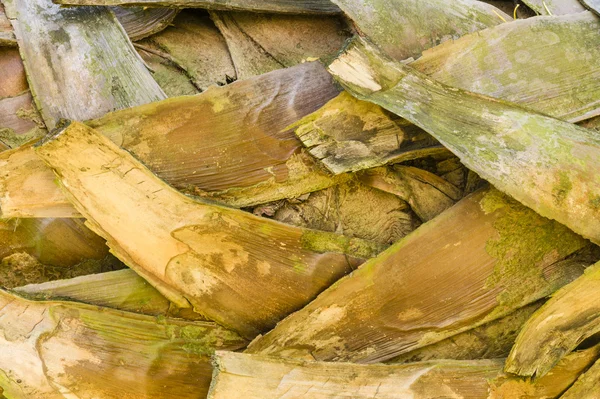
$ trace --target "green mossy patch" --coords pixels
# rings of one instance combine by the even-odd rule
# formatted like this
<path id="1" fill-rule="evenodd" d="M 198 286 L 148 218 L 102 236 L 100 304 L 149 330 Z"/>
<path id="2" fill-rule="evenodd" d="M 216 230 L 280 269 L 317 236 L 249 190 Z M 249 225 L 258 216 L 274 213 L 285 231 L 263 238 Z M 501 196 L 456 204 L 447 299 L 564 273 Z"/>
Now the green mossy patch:
<path id="1" fill-rule="evenodd" d="M 216 350 L 228 343 L 239 341 L 240 343 L 244 340 L 236 333 L 217 326 L 205 325 L 207 326 L 170 324 L 166 318 L 157 318 L 158 323 L 165 325 L 165 332 L 170 339 L 175 341 L 182 342 L 181 348 L 186 352 L 190 354 L 206 357 L 212 356 Z"/>
<path id="2" fill-rule="evenodd" d="M 35 128 L 23 134 L 17 134 L 13 129 L 9 128 L 0 128 L 0 141 L 1 141 L 11 148 L 16 148 L 21 146 L 33 140 L 43 137 L 46 133 L 45 129 Z"/>
<path id="3" fill-rule="evenodd" d="M 588 242 L 561 224 L 545 218 L 496 190 L 491 190 L 479 202 L 485 213 L 497 212 L 501 213 L 494 223 L 497 235 L 486 243 L 486 252 L 497 261 L 492 275 L 487 279 L 485 289 L 499 289 L 500 293 L 497 298 L 499 305 L 486 319 L 492 319 L 508 309 L 513 309 L 549 294 L 570 281 L 571 276 L 566 269 L 565 274 L 554 281 L 548 281 L 544 269 L 551 264 L 561 260 L 584 247 Z"/>
<path id="4" fill-rule="evenodd" d="M 360 258 L 368 259 L 376 256 L 385 249 L 384 245 L 370 241 L 354 238 L 349 238 L 342 235 L 320 231 L 312 230 L 305 230 L 302 235 L 301 240 L 302 247 L 309 250 L 321 253 L 332 252 L 341 253 Z"/>

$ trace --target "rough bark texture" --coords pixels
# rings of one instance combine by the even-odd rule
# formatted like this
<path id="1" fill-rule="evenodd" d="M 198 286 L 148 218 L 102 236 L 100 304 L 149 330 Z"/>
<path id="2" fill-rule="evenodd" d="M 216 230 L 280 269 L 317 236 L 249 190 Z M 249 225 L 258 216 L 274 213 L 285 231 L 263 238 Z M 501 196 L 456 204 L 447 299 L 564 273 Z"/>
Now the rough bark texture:
<path id="1" fill-rule="evenodd" d="M 16 147 L 45 134 L 44 124 L 34 105 L 27 81 L 23 63 L 20 57 L 18 49 L 5 47 L 0 49 L 0 141 L 3 145 L 3 150 Z M 0 9 L 0 30 L 2 27 L 2 9 Z M 31 131 L 37 127 L 41 128 L 37 131 Z M 7 19 L 6 23 L 11 26 Z"/>
<path id="2" fill-rule="evenodd" d="M 367 186 L 355 180 L 349 182 L 310 194 L 307 199 L 287 201 L 283 204 L 269 204 L 255 208 L 254 212 L 262 214 L 272 214 L 273 218 L 288 224 L 326 231 L 337 232 L 352 237 L 356 237 L 378 242 L 384 245 L 391 245 L 415 229 L 421 223 L 410 210 L 408 204 L 398 197 Z"/>
<path id="3" fill-rule="evenodd" d="M 0 382 L 7 397 L 18 399 L 51 399 L 69 397 L 88 399 L 98 398 L 123 399 L 162 397 L 166 391 L 174 397 L 201 397 L 206 394 L 211 377 L 210 357 L 215 349 L 240 349 L 246 342 L 235 334 L 212 323 L 164 319 L 71 302 L 32 302 L 0 290 L 0 351 Z"/>
<path id="4" fill-rule="evenodd" d="M 474 0 L 430 0 L 426 1 L 418 0 L 333 0 L 354 22 L 360 32 L 368 37 L 388 54 L 398 60 L 419 56 L 424 50 L 435 46 L 444 41 L 458 38 L 466 34 L 500 24 L 512 18 L 489 4 Z"/>
<path id="5" fill-rule="evenodd" d="M 115 16 L 107 9 L 99 7 L 62 8 L 48 0 L 4 0 L 7 15 L 13 24 L 21 55 L 27 71 L 29 84 L 41 114 L 48 128 L 53 129 L 60 118 L 83 120 L 99 117 L 112 110 L 134 106 L 165 98 L 164 94 L 147 70 Z"/>
<path id="6" fill-rule="evenodd" d="M 197 96 L 175 98 L 109 114 L 89 124 L 129 151 L 169 184 L 187 193 L 213 199 L 237 207 L 254 205 L 291 197 L 326 188 L 350 178 L 344 175 L 333 177 L 319 168 L 310 155 L 303 153 L 300 142 L 287 126 L 317 109 L 338 93 L 326 71 L 319 63 L 309 63 L 220 88 L 214 88 Z M 0 175 L 0 206 L 3 217 L 71 217 L 78 215 L 54 183 L 52 173 L 30 149 L 21 149 L 0 157 L 6 160 Z M 28 175 L 15 172 L 23 165 L 27 165 Z"/>
<path id="7" fill-rule="evenodd" d="M 337 174 L 365 169 L 395 162 L 399 162 L 447 151 L 426 132 L 376 105 L 368 102 L 358 100 L 347 93 L 343 92 L 318 110 L 290 126 L 312 155 L 321 161 L 330 172 Z"/>
<path id="8" fill-rule="evenodd" d="M 235 67 L 236 73 L 239 79 L 245 79 L 279 69 L 284 68 L 284 65 L 272 56 L 242 30 L 236 23 L 233 17 L 230 13 L 222 12 L 210 12 L 211 18 L 227 42 Z"/>
<path id="9" fill-rule="evenodd" d="M 38 284 L 31 284 L 13 289 L 17 292 L 40 299 L 46 300 L 59 299 L 76 301 L 110 308 L 155 316 L 174 317 L 192 320 L 207 320 L 190 309 L 179 308 L 168 300 L 146 281 L 129 268 L 115 271 L 88 275 L 67 279 Z"/>
<path id="10" fill-rule="evenodd" d="M 120 7 L 112 7 L 112 9 L 120 23 L 121 23 L 131 40 L 138 40 L 161 31 L 172 22 L 173 18 L 178 14 L 179 10 L 164 8 L 159 8 L 145 9 L 142 7 L 130 7 L 126 8 Z M 0 46 L 17 46 L 17 42 L 14 36 L 12 25 L 6 16 L 3 5 L 0 3 Z"/>
<path id="11" fill-rule="evenodd" d="M 464 332 L 430 345 L 408 352 L 388 361 L 390 363 L 408 363 L 420 361 L 444 359 L 467 360 L 504 358 L 508 356 L 519 332 L 524 324 L 543 303 L 543 301 L 539 301 L 517 310 L 505 317 Z"/>
<path id="12" fill-rule="evenodd" d="M 585 43 L 600 41 L 600 21 L 589 12 L 561 17 L 540 17 L 504 24 L 451 41 L 427 51 L 410 66 L 448 85 L 518 103 L 546 114 L 570 121 L 579 121 L 599 114 L 597 83 L 600 78 L 600 50 Z M 423 156 L 440 151 L 439 143 L 421 129 L 400 118 L 391 116 L 379 106 L 350 98 L 347 93 L 342 93 L 321 109 L 298 122 L 294 127 L 298 136 L 313 155 L 334 173 L 353 171 Z"/>
<path id="13" fill-rule="evenodd" d="M 545 114 L 573 122 L 587 119 L 600 113 L 598 80 L 600 76 L 600 49 L 587 43 L 600 42 L 600 19 L 588 12 L 556 17 L 536 17 L 501 25 L 449 42 L 427 51 L 410 66 L 447 85 L 517 103 Z"/>
<path id="14" fill-rule="evenodd" d="M 462 191 L 442 178 L 432 173 L 414 167 L 398 165 L 392 168 L 379 168 L 370 170 L 361 175 L 360 180 L 370 186 L 395 195 L 407 202 L 422 221 L 429 221 L 454 204 L 462 198 Z"/>
<path id="15" fill-rule="evenodd" d="M 248 337 L 269 329 L 280 319 L 307 303 L 326 287 L 351 270 L 353 265 L 347 257 L 370 258 L 383 248 L 378 244 L 335 234 L 293 227 L 255 216 L 242 211 L 192 200 L 166 185 L 128 153 L 94 130 L 82 124 L 74 122 L 36 150 L 38 154 L 55 172 L 69 199 L 97 233 L 106 238 L 113 252 L 178 306 L 185 307 L 193 306 L 196 311 Z"/>
<path id="16" fill-rule="evenodd" d="M 441 340 L 507 315 L 519 308 L 547 296 L 582 273 L 581 265 L 563 264 L 560 260 L 585 246 L 587 242 L 558 223 L 545 219 L 495 190 L 477 191 L 431 221 L 423 225 L 376 258 L 371 260 L 321 294 L 316 300 L 278 324 L 274 330 L 254 341 L 249 348 L 249 353 L 276 354 L 287 356 L 308 356 L 320 360 L 367 362 L 383 361 Z"/>
<path id="17" fill-rule="evenodd" d="M 121 7 L 110 7 L 132 41 L 138 40 L 157 33 L 161 31 L 171 24 L 180 10 L 167 8 Z"/>
<path id="18" fill-rule="evenodd" d="M 201 8 L 213 10 L 242 11 L 262 12 L 292 14 L 336 14 L 340 12 L 339 8 L 328 0 L 55 0 L 56 4 L 75 5 L 89 5 L 128 6 L 189 8 Z"/>
<path id="19" fill-rule="evenodd" d="M 584 275 L 555 293 L 552 297 L 525 325 L 518 337 L 514 347 L 507 360 L 506 371 L 525 376 L 540 376 L 545 374 L 565 355 L 572 351 L 584 340 L 600 331 L 600 306 L 595 295 L 600 289 L 600 262 L 586 270 Z"/>
<path id="20" fill-rule="evenodd" d="M 215 373 L 208 399 L 261 399 L 294 398 L 329 399 L 345 397 L 357 399 L 377 398 L 386 399 L 398 399 L 407 398 L 422 399 L 438 397 L 486 398 L 489 387 L 487 381 L 498 375 L 502 368 L 503 360 L 489 360 L 466 362 L 449 360 L 402 365 L 360 365 L 345 363 L 306 362 L 287 360 L 271 357 L 224 352 L 219 351 L 215 356 Z"/>
<path id="21" fill-rule="evenodd" d="M 491 399 L 527 399 L 556 398 L 568 389 L 578 378 L 585 371 L 592 366 L 600 353 L 600 347 L 597 345 L 591 348 L 572 353 L 563 358 L 549 373 L 542 377 L 534 380 L 530 379 L 518 378 L 512 375 L 507 375 L 499 377 L 490 383 L 491 387 Z"/>
<path id="22" fill-rule="evenodd" d="M 188 76 L 185 70 L 168 54 L 158 50 L 152 45 L 147 45 L 144 40 L 134 44 L 138 52 L 150 70 L 153 77 L 165 92 L 167 96 L 172 97 L 197 94 L 199 91 Z"/>
<path id="23" fill-rule="evenodd" d="M 359 39 L 352 42 L 343 54 L 329 66 L 330 71 L 354 96 L 374 102 L 414 123 L 430 133 L 460 158 L 462 162 L 492 184 L 542 215 L 559 221 L 585 237 L 600 243 L 600 176 L 596 172 L 600 167 L 600 139 L 594 131 L 521 108 L 516 105 L 447 86 L 431 79 L 413 69 L 392 60 L 364 40 Z"/>
<path id="24" fill-rule="evenodd" d="M 207 91 L 197 96 L 176 98 L 110 114 L 89 124 L 129 151 L 169 184 L 188 193 L 207 197 L 235 206 L 248 206 L 300 195 L 333 185 L 337 181 L 317 167 L 309 156 L 301 153 L 301 144 L 287 126 L 319 108 L 339 92 L 326 72 L 319 63 L 309 63 Z"/>
<path id="25" fill-rule="evenodd" d="M 137 43 L 138 49 L 145 49 L 155 55 L 162 56 L 172 63 L 179 69 L 176 73 L 185 77 L 197 91 L 203 91 L 214 85 L 224 85 L 236 79 L 236 72 L 225 40 L 207 15 L 192 12 L 188 10 L 183 12 L 174 19 L 173 24 L 160 33 Z M 159 84 L 169 92 L 174 83 L 174 78 L 159 71 L 155 71 L 153 75 Z"/>
<path id="26" fill-rule="evenodd" d="M 9 47 L 13 47 L 17 46 L 16 39 L 14 36 L 13 30 L 9 20 L 8 19 L 5 14 L 4 6 L 0 2 L 0 47 L 6 46 Z"/>
<path id="27" fill-rule="evenodd" d="M 0 140 L 10 148 L 16 148 L 30 141 L 43 136 L 47 133 L 40 115 L 37 111 L 30 92 L 26 91 L 18 96 L 0 99 Z"/>
<path id="28" fill-rule="evenodd" d="M 341 20 L 336 17 L 330 17 L 270 15 L 257 15 L 249 13 L 236 13 L 210 12 L 211 17 L 225 38 L 227 42 L 236 71 L 238 79 L 244 79 L 274 70 L 292 66 L 303 62 L 332 57 L 342 48 L 344 42 L 350 36 Z"/>
<path id="29" fill-rule="evenodd" d="M 501 373 L 503 359 L 470 361 L 442 360 L 422 362 L 400 365 L 363 365 L 344 363 L 309 362 L 263 356 L 217 351 L 214 358 L 215 368 L 209 399 L 258 399 L 283 398 L 296 399 L 307 398 L 316 399 L 351 398 L 412 399 L 449 398 L 474 399 L 525 399 L 556 398 L 570 386 L 584 370 L 591 366 L 600 352 L 598 346 L 568 355 L 547 376 L 534 381 L 519 378 Z"/>
<path id="30" fill-rule="evenodd" d="M 267 14 L 237 13 L 230 13 L 234 22 L 247 37 L 255 42 L 280 63 L 287 67 L 319 58 L 324 59 L 335 56 L 343 46 L 344 42 L 350 37 L 351 33 L 342 18 L 337 16 L 271 15 Z"/>

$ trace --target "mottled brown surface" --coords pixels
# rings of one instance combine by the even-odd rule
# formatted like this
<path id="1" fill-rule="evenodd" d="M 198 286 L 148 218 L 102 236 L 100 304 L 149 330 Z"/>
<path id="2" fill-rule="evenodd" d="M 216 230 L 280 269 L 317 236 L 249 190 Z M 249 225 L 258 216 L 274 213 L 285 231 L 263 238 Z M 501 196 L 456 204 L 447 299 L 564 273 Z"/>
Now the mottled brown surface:
<path id="1" fill-rule="evenodd" d="M 277 321 L 310 301 L 320 292 L 356 266 L 356 258 L 369 259 L 381 250 L 380 244 L 336 234 L 293 227 L 238 210 L 194 200 L 169 187 L 128 153 L 94 130 L 80 123 L 74 122 L 35 150 L 36 154 L 52 167 L 71 202 L 86 218 L 91 228 L 106 239 L 114 254 L 180 307 L 192 307 L 200 313 L 249 337 L 272 328 Z"/>
<path id="2" fill-rule="evenodd" d="M 516 309 L 547 296 L 583 273 L 580 265 L 566 267 L 556 262 L 585 246 L 586 241 L 559 224 L 543 218 L 495 190 L 484 190 L 467 197 L 431 221 L 423 225 L 376 258 L 368 261 L 358 269 L 321 294 L 316 300 L 279 323 L 275 329 L 251 343 L 248 352 L 286 356 L 308 356 L 320 360 L 364 362 L 378 362 L 438 341 L 504 316 Z"/>
<path id="3" fill-rule="evenodd" d="M 135 106 L 162 99 L 166 97 L 158 85 L 152 78 L 115 16 L 109 9 L 98 7 L 62 8 L 48 0 L 2 0 L 15 31 L 21 55 L 27 72 L 27 79 L 43 119 L 49 129 L 53 129 L 61 118 L 83 120 L 99 117 L 112 110 Z"/>
<path id="4" fill-rule="evenodd" d="M 165 55 L 167 60 L 178 69 L 178 73 L 195 87 L 197 91 L 203 91 L 212 85 L 224 85 L 236 79 L 236 73 L 225 40 L 206 14 L 184 9 L 164 31 L 138 42 L 139 45 L 155 50 L 154 55 Z M 155 71 L 153 75 L 157 82 L 167 90 L 172 86 L 174 77 L 169 79 L 165 73 L 160 71 Z"/>
<path id="5" fill-rule="evenodd" d="M 375 398 L 382 399 L 420 399 L 441 398 L 486 399 L 489 389 L 488 382 L 501 372 L 502 360 L 462 361 L 447 360 L 417 363 L 406 365 L 360 365 L 348 363 L 305 362 L 282 358 L 221 352 L 215 354 L 215 375 L 208 399 L 271 399 L 290 398 L 333 399 L 342 398 L 365 399 Z"/>
<path id="6" fill-rule="evenodd" d="M 23 63 L 19 54 L 19 52 L 16 48 L 0 47 L 0 99 L 3 97 L 12 97 L 17 95 L 26 90 L 28 87 Z"/>
<path id="7" fill-rule="evenodd" d="M 167 318 L 160 321 L 154 317 L 72 302 L 46 301 L 34 303 L 0 290 L 0 328 L 2 332 L 0 364 L 0 379 L 5 395 L 11 398 L 53 399 L 63 397 L 65 391 L 82 399 L 104 398 L 115 399 L 137 399 L 163 397 L 165 393 L 178 398 L 203 397 L 207 392 L 211 377 L 210 357 L 215 349 L 234 350 L 245 346 L 245 341 L 235 334 L 212 323 L 187 321 Z"/>
<path id="8" fill-rule="evenodd" d="M 555 293 L 552 297 L 525 325 L 521 331 L 507 361 L 506 371 L 525 376 L 543 376 L 565 355 L 572 351 L 584 340 L 600 331 L 600 307 L 594 294 L 600 289 L 600 263 L 597 263 L 586 270 L 585 274 Z"/>
<path id="9" fill-rule="evenodd" d="M 319 63 L 308 63 L 299 66 L 217 88 L 212 88 L 199 96 L 175 98 L 141 107 L 112 113 L 89 124 L 129 151 L 165 180 L 178 189 L 182 189 L 193 186 L 206 191 L 216 191 L 250 186 L 273 179 L 275 183 L 285 182 L 291 172 L 287 163 L 302 145 L 287 126 L 317 109 L 338 93 L 329 76 Z"/>
<path id="10" fill-rule="evenodd" d="M 502 191 L 544 216 L 558 221 L 584 237 L 600 243 L 600 176 L 596 172 L 600 167 L 600 139 L 595 132 L 512 103 L 451 87 L 430 78 L 414 69 L 393 60 L 363 39 L 355 39 L 329 67 L 330 72 L 355 96 L 375 103 L 416 124 L 431 134 L 461 159 L 464 164 Z"/>
<path id="11" fill-rule="evenodd" d="M 108 249 L 103 239 L 91 232 L 80 219 L 12 219 L 0 222 L 0 286 L 11 287 L 32 283 L 39 283 L 47 281 L 110 270 L 114 267 L 118 267 L 119 263 L 108 255 Z"/>
<path id="12" fill-rule="evenodd" d="M 199 95 L 174 98 L 112 113 L 88 123 L 129 151 L 169 184 L 182 191 L 203 196 L 235 206 L 249 206 L 281 199 L 294 197 L 331 186 L 348 176 L 333 178 L 319 167 L 308 154 L 303 153 L 300 142 L 287 126 L 317 109 L 338 93 L 329 75 L 319 63 L 308 63 L 223 87 L 213 88 Z M 53 182 L 52 172 L 28 149 L 21 149 L 4 155 L 0 161 L 5 161 L 0 179 L 0 200 L 3 217 L 70 217 L 78 214 Z M 22 165 L 26 165 L 30 175 L 15 173 Z"/>
<path id="13" fill-rule="evenodd" d="M 13 148 L 18 146 L 29 140 L 37 137 L 27 134 L 31 129 L 44 126 L 40 116 L 36 109 L 31 93 L 27 91 L 22 94 L 12 97 L 0 99 L 0 139 L 9 145 Z M 39 135 L 43 135 L 42 131 Z"/>
<path id="14" fill-rule="evenodd" d="M 366 171 L 359 177 L 363 183 L 380 190 L 394 194 L 408 203 L 419 218 L 424 222 L 429 221 L 451 206 L 462 197 L 462 190 L 437 175 L 424 170 L 409 166 L 396 165 L 388 168 L 383 167 Z"/>
<path id="15" fill-rule="evenodd" d="M 356 181 L 352 181 L 310 194 L 306 200 L 298 201 L 290 201 L 277 208 L 273 215 L 274 219 L 290 224 L 326 231 L 342 233 L 347 236 L 363 238 L 387 245 L 391 245 L 415 229 L 420 223 L 404 201 L 396 196 L 366 186 Z"/>
<path id="16" fill-rule="evenodd" d="M 241 29 L 263 48 L 287 67 L 316 58 L 326 59 L 335 55 L 342 47 L 345 41 L 351 36 L 351 32 L 342 17 L 333 16 L 311 17 L 296 15 L 283 16 L 265 14 L 253 15 L 249 13 L 236 13 L 234 17 Z"/>

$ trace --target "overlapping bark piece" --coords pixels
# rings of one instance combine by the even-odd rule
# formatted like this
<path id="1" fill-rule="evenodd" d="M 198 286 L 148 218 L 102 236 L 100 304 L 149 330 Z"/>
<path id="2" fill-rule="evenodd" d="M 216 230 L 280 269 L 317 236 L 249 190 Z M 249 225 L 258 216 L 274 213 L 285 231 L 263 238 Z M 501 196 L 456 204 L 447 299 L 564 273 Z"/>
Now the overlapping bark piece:
<path id="1" fill-rule="evenodd" d="M 174 190 L 159 179 L 128 153 L 94 130 L 82 124 L 74 122 L 37 149 L 37 155 L 52 167 L 71 202 L 86 218 L 92 229 L 105 238 L 114 253 L 177 305 L 181 307 L 193 306 L 196 311 L 249 337 L 272 327 L 278 320 L 307 303 L 321 291 L 352 269 L 353 264 L 347 257 L 368 258 L 378 253 L 383 246 L 370 242 L 335 234 L 292 227 L 237 210 L 195 201 Z"/>
<path id="2" fill-rule="evenodd" d="M 592 399 L 596 398 L 600 389 L 600 359 L 594 365 L 587 370 L 579 378 L 560 398 L 563 399 Z"/>
<path id="3" fill-rule="evenodd" d="M 344 42 L 350 36 L 340 18 L 325 16 L 321 17 L 296 15 L 292 16 L 280 15 L 257 15 L 249 13 L 235 13 L 211 12 L 211 17 L 225 38 L 235 67 L 238 79 L 244 79 L 278 69 L 321 58 L 333 57 L 342 47 Z"/>
<path id="4" fill-rule="evenodd" d="M 238 79 L 245 79 L 279 69 L 284 68 L 284 64 L 279 61 L 269 53 L 243 31 L 236 22 L 234 18 L 230 13 L 222 12 L 210 12 L 211 18 L 227 42 L 228 47 L 233 61 Z"/>
<path id="5" fill-rule="evenodd" d="M 507 316 L 472 329 L 435 343 L 401 355 L 389 361 L 391 363 L 404 363 L 427 360 L 444 359 L 469 360 L 491 358 L 504 358 L 508 357 L 520 331 L 535 311 L 544 304 L 545 300 L 540 300 L 517 310 Z M 599 257 L 595 246 L 589 246 L 590 251 L 581 251 L 576 255 L 562 262 L 563 267 L 568 268 L 579 267 L 584 268 L 595 262 Z M 552 379 L 551 373 L 546 375 L 550 379 Z"/>
<path id="6" fill-rule="evenodd" d="M 199 91 L 193 84 L 185 71 L 172 58 L 169 54 L 165 53 L 143 43 L 135 43 L 134 45 L 142 58 L 151 71 L 152 75 L 168 97 L 172 97 L 197 94 Z"/>
<path id="7" fill-rule="evenodd" d="M 179 12 L 177 9 L 166 8 L 122 7 L 110 7 L 132 41 L 139 40 L 159 32 L 171 24 Z"/>
<path id="8" fill-rule="evenodd" d="M 22 399 L 30 398 L 49 399 L 68 397 L 87 399 L 98 398 L 136 398 L 161 397 L 166 392 L 176 397 L 201 397 L 207 393 L 211 377 L 210 357 L 215 349 L 234 350 L 244 346 L 246 342 L 236 334 L 212 323 L 165 319 L 161 321 L 154 317 L 71 302 L 38 302 L 26 300 L 0 290 L 0 347 L 2 354 L 0 358 L 0 383 L 7 397 Z"/>
<path id="9" fill-rule="evenodd" d="M 378 398 L 386 399 L 447 397 L 468 392 L 470 398 L 486 398 L 489 387 L 487 381 L 495 377 L 501 370 L 503 362 L 499 360 L 490 360 L 467 362 L 448 360 L 436 362 L 426 362 L 407 365 L 361 365 L 346 363 L 305 362 L 262 356 L 218 351 L 215 356 L 215 370 L 214 379 L 208 398 L 213 399 L 272 399 L 284 397 L 294 398 L 307 397 L 322 399 L 346 397 L 355 399 Z"/>
<path id="10" fill-rule="evenodd" d="M 4 152 L 0 156 L 0 210 L 2 218 L 27 218 L 31 217 L 40 218 L 61 218 L 80 217 L 79 213 L 66 198 L 54 181 L 55 177 L 51 170 L 38 158 L 30 144 Z M 20 172 L 26 170 L 26 174 Z"/>
<path id="11" fill-rule="evenodd" d="M 13 25 L 27 73 L 29 83 L 44 121 L 49 129 L 53 129 L 60 118 L 83 120 L 99 117 L 112 110 L 140 105 L 166 97 L 149 73 L 127 37 L 123 29 L 111 11 L 101 7 L 62 8 L 48 0 L 4 0 L 7 15 Z"/>
<path id="12" fill-rule="evenodd" d="M 57 4 L 72 5 L 118 6 L 168 7 L 175 8 L 202 8 L 211 10 L 242 11 L 294 14 L 336 14 L 340 12 L 339 8 L 328 0 L 54 0 Z"/>
<path id="13" fill-rule="evenodd" d="M 600 113 L 598 102 L 600 87 L 597 82 L 600 77 L 600 48 L 587 44 L 600 41 L 600 19 L 589 12 L 555 17 L 538 17 L 515 21 L 460 38 L 427 51 L 410 66 L 447 85 L 517 103 L 548 115 L 574 122 L 589 118 Z"/>
<path id="14" fill-rule="evenodd" d="M 336 55 L 351 34 L 343 20 L 337 16 L 312 16 L 290 15 L 279 15 L 240 13 L 230 13 L 233 20 L 240 30 L 272 56 L 286 67 L 293 66 L 297 64 L 319 58 L 323 59 Z"/>
<path id="15" fill-rule="evenodd" d="M 321 161 L 328 170 L 335 174 L 365 169 L 383 165 L 389 162 L 400 162 L 446 151 L 441 145 L 427 133 L 413 125 L 376 105 L 355 99 L 345 91 L 316 111 L 289 127 L 294 129 L 296 134 L 312 155 Z"/>
<path id="16" fill-rule="evenodd" d="M 585 274 L 560 290 L 527 322 L 520 334 L 510 355 L 507 360 L 506 371 L 525 376 L 540 376 L 545 374 L 565 355 L 574 349 L 585 339 L 600 331 L 600 308 L 594 295 L 600 288 L 600 263 L 598 263 L 586 270 Z"/>
<path id="17" fill-rule="evenodd" d="M 113 266 L 106 246 L 103 239 L 97 236 L 84 226 L 83 221 L 76 219 L 12 219 L 0 221 L 0 285 L 4 287 L 13 287 L 24 284 L 42 282 L 84 274 L 102 271 Z"/>
<path id="18" fill-rule="evenodd" d="M 46 134 L 45 126 L 39 114 L 36 109 L 32 95 L 28 90 L 18 96 L 0 99 L 0 140 L 10 148 L 14 148 L 22 145 L 29 141 L 39 138 Z"/>
<path id="19" fill-rule="evenodd" d="M 430 345 L 408 352 L 388 361 L 388 363 L 409 363 L 423 361 L 444 359 L 467 360 L 505 358 L 509 353 L 521 328 L 536 310 L 543 304 L 542 300 L 516 310 L 512 313 L 504 317 Z"/>
<path id="20" fill-rule="evenodd" d="M 398 60 L 402 60 L 418 56 L 425 50 L 435 46 L 444 41 L 458 38 L 466 34 L 484 29 L 508 21 L 511 17 L 492 6 L 483 2 L 474 0 L 454 0 L 450 1 L 436 0 L 425 1 L 415 0 L 333 0 L 354 22 L 360 32 L 368 37 L 388 54 Z"/>
<path id="21" fill-rule="evenodd" d="M 190 320 L 206 320 L 202 316 L 189 309 L 181 309 L 174 305 L 159 292 L 130 268 L 121 270 L 88 275 L 38 284 L 31 284 L 15 288 L 14 291 L 39 299 L 50 300 L 56 299 L 69 300 L 110 308 L 155 316 L 174 317 Z"/>
<path id="22" fill-rule="evenodd" d="M 202 196 L 239 207 L 259 204 L 300 195 L 332 186 L 350 178 L 344 175 L 333 177 L 316 165 L 311 156 L 302 152 L 301 144 L 287 126 L 319 108 L 338 93 L 329 75 L 319 63 L 309 63 L 208 91 L 197 96 L 175 98 L 109 114 L 89 124 L 129 151 L 171 185 L 187 193 Z M 30 149 L 21 149 L 10 155 L 16 160 L 9 159 L 2 167 L 0 177 L 0 206 L 3 217 L 75 217 L 76 212 L 53 182 L 53 174 Z M 24 163 L 30 171 L 28 177 L 15 171 Z M 26 184 L 35 181 L 35 185 Z"/>
<path id="23" fill-rule="evenodd" d="M 462 191 L 442 178 L 432 173 L 414 167 L 398 165 L 390 169 L 386 168 L 378 168 L 367 171 L 361 175 L 360 180 L 370 186 L 396 195 L 407 202 L 422 221 L 429 221 L 442 212 L 453 205 L 462 198 Z"/>
<path id="24" fill-rule="evenodd" d="M 407 203 L 398 197 L 367 186 L 357 181 L 351 181 L 327 189 L 310 194 L 307 199 L 300 201 L 290 201 L 282 205 L 275 204 L 258 207 L 254 212 L 267 212 L 272 209 L 273 218 L 288 224 L 321 230 L 342 233 L 347 236 L 363 238 L 386 245 L 391 245 L 412 231 L 419 225 L 419 221 L 411 211 Z"/>
<path id="25" fill-rule="evenodd" d="M 374 102 L 414 123 L 430 133 L 460 158 L 462 162 L 492 184 L 542 215 L 559 221 L 585 237 L 600 243 L 600 176 L 596 172 L 600 166 L 600 139 L 594 131 L 521 108 L 516 105 L 447 86 L 431 79 L 413 69 L 392 60 L 361 38 L 351 43 L 344 53 L 329 66 L 330 71 L 354 96 Z"/>
<path id="26" fill-rule="evenodd" d="M 555 16 L 560 15 L 573 14 L 585 11 L 585 7 L 581 4 L 585 0 L 578 1 L 580 0 L 522 0 L 526 5 L 538 14 L 543 15 L 553 15 Z"/>
<path id="27" fill-rule="evenodd" d="M 29 132 L 37 127 L 43 128 L 44 126 L 34 104 L 32 95 L 29 91 L 24 66 L 17 48 L 0 48 L 0 140 L 5 147 L 4 149 L 16 147 L 30 140 L 45 134 L 44 130 Z M 0 30 L 2 24 L 0 18 Z"/>
<path id="28" fill-rule="evenodd" d="M 600 354 L 600 347 L 596 345 L 590 348 L 574 352 L 565 357 L 546 375 L 540 378 L 534 380 L 527 378 L 518 378 L 513 375 L 508 375 L 500 376 L 490 383 L 491 387 L 491 399 L 536 398 L 557 398 L 566 390 L 591 366 Z"/>
<path id="29" fill-rule="evenodd" d="M 89 259 L 103 259 L 109 251 L 103 240 L 85 227 L 82 220 L 78 219 L 12 219 L 1 221 L 1 233 L 0 258 L 4 258 L 17 252 L 25 252 L 35 257 L 42 263 L 60 266 L 68 267 Z"/>
<path id="30" fill-rule="evenodd" d="M 583 273 L 580 266 L 559 261 L 585 246 L 586 241 L 558 223 L 544 218 L 494 189 L 488 189 L 469 196 L 401 240 L 376 258 L 371 260 L 327 290 L 307 306 L 279 323 L 275 329 L 254 341 L 247 350 L 251 353 L 274 354 L 289 356 L 311 356 L 318 360 L 365 362 L 383 361 L 452 336 L 507 315 L 550 294 Z"/>
<path id="31" fill-rule="evenodd" d="M 223 87 L 211 89 L 197 96 L 175 98 L 141 107 L 115 112 L 88 124 L 93 127 L 130 152 L 175 188 L 222 201 L 235 206 L 248 206 L 299 195 L 331 186 L 337 181 L 316 167 L 308 155 L 300 152 L 301 144 L 287 126 L 317 109 L 338 93 L 326 71 L 317 63 L 308 63 Z"/>
<path id="32" fill-rule="evenodd" d="M 223 85 L 236 79 L 236 72 L 225 40 L 207 15 L 195 13 L 188 11 L 183 12 L 174 20 L 172 25 L 162 32 L 136 44 L 140 50 L 153 51 L 154 55 L 163 56 L 181 70 L 177 73 L 182 74 L 193 84 L 197 91 L 202 91 L 213 85 Z M 165 79 L 155 71 L 154 77 L 161 86 L 165 85 Z M 166 79 L 169 84 L 173 79 Z"/>
<path id="33" fill-rule="evenodd" d="M 600 352 L 596 346 L 586 350 L 571 354 L 552 370 L 552 375 L 535 381 L 521 379 L 501 373 L 503 359 L 470 361 L 442 360 L 422 362 L 400 365 L 364 365 L 345 363 L 308 362 L 264 356 L 217 351 L 215 355 L 215 371 L 208 399 L 243 399 L 297 398 L 308 397 L 316 399 L 338 398 L 342 397 L 395 399 L 414 398 L 428 399 L 433 398 L 507 399 L 522 398 L 555 398 L 572 384 L 583 371 L 592 364 Z"/>
<path id="34" fill-rule="evenodd" d="M 598 106 L 600 69 L 600 50 L 585 43 L 600 41 L 600 21 L 589 12 L 561 17 L 540 17 L 504 24 L 451 41 L 427 51 L 410 66 L 448 85 L 518 103 L 546 114 L 570 121 L 580 121 L 598 114 L 600 110 Z M 347 93 L 342 93 L 319 110 L 298 122 L 295 126 L 297 135 L 310 152 L 334 173 L 356 170 L 433 154 L 440 152 L 439 143 L 421 129 L 400 118 L 391 116 L 379 106 L 350 98 Z"/>
<path id="35" fill-rule="evenodd" d="M 0 48 L 0 141 L 4 145 L 3 149 L 12 148 L 44 134 L 44 131 L 26 133 L 37 127 L 43 127 L 43 123 L 35 107 L 26 78 L 25 69 L 18 50 L 14 48 Z M 2 24 L 0 18 L 0 30 Z"/>
<path id="36" fill-rule="evenodd" d="M 5 14 L 4 7 L 0 2 L 0 47 L 4 46 L 8 46 L 12 47 L 17 45 L 16 40 L 14 36 L 13 29 L 9 21 Z"/>

